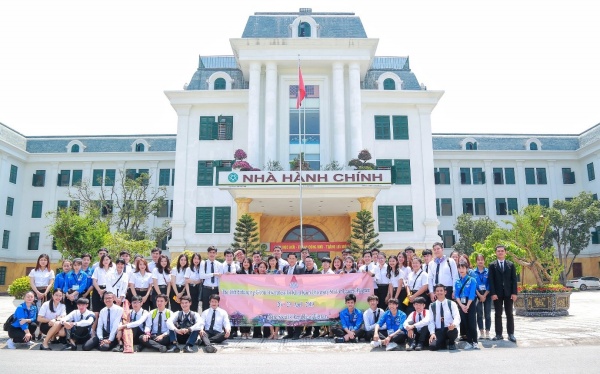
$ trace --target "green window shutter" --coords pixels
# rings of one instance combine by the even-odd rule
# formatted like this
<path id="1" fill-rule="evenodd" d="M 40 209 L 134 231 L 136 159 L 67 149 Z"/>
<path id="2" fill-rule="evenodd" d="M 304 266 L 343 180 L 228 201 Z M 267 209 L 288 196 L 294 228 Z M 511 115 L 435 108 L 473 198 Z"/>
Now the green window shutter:
<path id="1" fill-rule="evenodd" d="M 38 250 L 39 248 L 39 232 L 32 232 L 31 234 L 30 232 L 30 237 L 28 239 L 28 250 Z"/>
<path id="2" fill-rule="evenodd" d="M 196 226 L 195 233 L 212 233 L 212 217 L 213 207 L 196 207 Z"/>
<path id="3" fill-rule="evenodd" d="M 440 173 L 437 168 L 434 168 L 434 183 L 437 185 L 441 184 L 440 183 Z"/>
<path id="4" fill-rule="evenodd" d="M 397 231 L 401 231 L 404 232 L 409 231 L 413 231 L 413 214 L 412 205 L 402 205 L 396 206 L 397 226 Z"/>
<path id="5" fill-rule="evenodd" d="M 171 169 L 160 169 L 159 172 L 159 186 L 169 186 Z"/>
<path id="6" fill-rule="evenodd" d="M 538 201 L 537 198 L 528 198 L 528 205 L 538 205 Z"/>
<path id="7" fill-rule="evenodd" d="M 503 169 L 501 168 L 493 168 L 493 174 L 494 184 L 499 185 L 500 185 L 504 184 L 504 180 Z"/>
<path id="8" fill-rule="evenodd" d="M 69 186 L 70 182 L 70 170 L 61 170 L 59 176 L 58 174 L 57 186 Z"/>
<path id="9" fill-rule="evenodd" d="M 438 217 L 441 216 L 440 199 L 436 199 L 436 214 Z"/>
<path id="10" fill-rule="evenodd" d="M 600 227 L 596 227 L 595 232 L 594 230 L 591 234 L 591 240 L 592 244 L 600 244 Z"/>
<path id="11" fill-rule="evenodd" d="M 14 205 L 14 198 L 10 197 L 7 197 L 6 212 L 5 210 L 6 215 L 11 216 L 13 215 Z"/>
<path id="12" fill-rule="evenodd" d="M 71 200 L 70 203 L 70 209 L 75 212 L 78 213 L 80 212 L 80 206 L 81 204 L 79 200 Z"/>
<path id="13" fill-rule="evenodd" d="M 2 247 L 3 249 L 7 249 L 9 248 L 10 232 L 9 230 L 4 230 L 3 233 Z"/>
<path id="14" fill-rule="evenodd" d="M 175 174 L 175 169 L 170 169 L 172 170 L 171 179 L 171 186 L 174 186 Z"/>
<path id="15" fill-rule="evenodd" d="M 392 116 L 393 130 L 393 140 L 409 140 L 408 125 L 408 116 Z"/>
<path id="16" fill-rule="evenodd" d="M 378 228 L 380 232 L 391 232 L 395 231 L 394 228 L 394 210 L 393 206 L 378 206 Z"/>
<path id="17" fill-rule="evenodd" d="M 168 200 L 164 200 L 159 208 L 157 213 L 156 216 L 159 217 L 168 217 Z"/>
<path id="18" fill-rule="evenodd" d="M 233 116 L 218 116 L 218 133 L 216 139 L 221 140 L 232 140 L 233 136 Z"/>
<path id="19" fill-rule="evenodd" d="M 411 175 L 410 160 L 394 160 L 394 168 L 395 180 L 396 184 L 407 185 L 411 185 Z"/>
<path id="20" fill-rule="evenodd" d="M 484 198 L 475 198 L 475 215 L 486 215 L 486 211 L 485 200 Z"/>
<path id="21" fill-rule="evenodd" d="M 197 182 L 197 186 L 213 186 L 213 170 L 212 161 L 198 161 L 198 169 Z"/>
<path id="22" fill-rule="evenodd" d="M 57 203 L 57 210 L 64 210 L 68 208 L 68 201 L 64 200 L 59 200 Z"/>
<path id="23" fill-rule="evenodd" d="M 15 184 L 16 184 L 18 171 L 18 167 L 14 165 L 11 165 L 9 178 L 9 182 Z"/>
<path id="24" fill-rule="evenodd" d="M 509 214 L 518 211 L 518 206 L 517 199 L 515 198 L 508 198 L 507 201 L 508 210 Z"/>
<path id="25" fill-rule="evenodd" d="M 43 202 L 41 201 L 33 201 L 32 206 L 32 214 L 31 218 L 41 218 L 42 214 L 42 210 Z"/>
<path id="26" fill-rule="evenodd" d="M 515 175 L 514 168 L 506 168 L 504 169 L 505 175 L 505 183 L 514 185 L 515 183 Z"/>
<path id="27" fill-rule="evenodd" d="M 441 215 L 444 216 L 452 216 L 453 212 L 452 207 L 452 199 L 448 198 L 442 198 L 441 201 Z"/>
<path id="28" fill-rule="evenodd" d="M 231 207 L 215 207 L 214 228 L 214 233 L 230 233 L 231 215 Z"/>
<path id="29" fill-rule="evenodd" d="M 595 180 L 595 171 L 593 161 L 592 163 L 588 163 L 587 166 L 588 180 L 591 181 Z"/>
<path id="30" fill-rule="evenodd" d="M 440 184 L 445 185 L 450 185 L 450 169 L 448 168 L 439 168 L 440 178 Z"/>
<path id="31" fill-rule="evenodd" d="M 200 119 L 199 140 L 213 140 L 213 125 L 215 122 L 215 117 L 213 116 L 201 116 Z"/>
<path id="32" fill-rule="evenodd" d="M 72 182 L 72 186 L 79 186 L 81 185 L 82 177 L 82 170 L 73 170 Z"/>
<path id="33" fill-rule="evenodd" d="M 94 169 L 92 175 L 92 186 L 102 186 L 102 184 L 104 176 L 104 170 L 102 169 Z"/>
<path id="34" fill-rule="evenodd" d="M 483 168 L 474 168 L 472 169 L 473 179 L 473 184 L 485 184 L 485 175 L 483 170 L 481 169 Z"/>
<path id="35" fill-rule="evenodd" d="M 546 168 L 537 168 L 536 170 L 537 184 L 541 184 L 543 185 L 547 184 Z"/>
<path id="36" fill-rule="evenodd" d="M 390 120 L 389 116 L 375 116 L 375 140 L 390 140 Z"/>
<path id="37" fill-rule="evenodd" d="M 235 162 L 233 161 L 220 161 L 218 166 L 216 168 L 216 185 L 219 185 L 219 172 L 232 171 L 232 167 L 231 165 Z"/>
<path id="38" fill-rule="evenodd" d="M 396 183 L 395 174 L 395 170 L 393 166 L 393 161 L 390 159 L 377 159 L 376 162 L 376 168 L 379 170 L 390 170 L 391 178 L 391 183 L 394 184 Z"/>
<path id="39" fill-rule="evenodd" d="M 545 207 L 550 207 L 550 205 L 549 198 L 539 198 L 539 205 Z"/>
<path id="40" fill-rule="evenodd" d="M 507 215 L 507 211 L 506 200 L 503 198 L 496 198 L 496 214 L 499 215 Z"/>
<path id="41" fill-rule="evenodd" d="M 535 172 L 534 168 L 525 168 L 525 170 L 526 184 L 531 185 L 536 183 L 535 176 Z"/>
<path id="42" fill-rule="evenodd" d="M 474 214 L 473 199 L 471 198 L 463 198 L 462 202 L 463 206 L 463 214 L 469 214 L 473 215 Z"/>
<path id="43" fill-rule="evenodd" d="M 114 186 L 116 171 L 115 169 L 106 169 L 105 174 L 104 186 Z"/>
<path id="44" fill-rule="evenodd" d="M 460 168 L 460 176 L 461 184 L 471 184 L 471 172 L 470 168 Z"/>
<path id="45" fill-rule="evenodd" d="M 37 187 L 43 187 L 45 184 L 45 170 L 36 170 L 36 173 L 33 175 L 32 186 Z"/>

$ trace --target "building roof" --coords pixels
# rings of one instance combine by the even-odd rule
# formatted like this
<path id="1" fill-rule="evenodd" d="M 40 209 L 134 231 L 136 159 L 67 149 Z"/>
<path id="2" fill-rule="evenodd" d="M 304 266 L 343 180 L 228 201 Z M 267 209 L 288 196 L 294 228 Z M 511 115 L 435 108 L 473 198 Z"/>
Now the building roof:
<path id="1" fill-rule="evenodd" d="M 85 147 L 83 153 L 89 153 L 96 152 L 100 153 L 117 152 L 132 152 L 132 145 L 138 140 L 144 140 L 149 146 L 146 152 L 175 152 L 176 139 L 176 135 L 130 135 L 126 136 L 67 136 L 45 137 L 27 137 L 26 151 L 30 153 L 67 153 L 67 147 L 70 142 L 74 140 L 80 141 Z"/>
<path id="2" fill-rule="evenodd" d="M 580 147 L 580 135 L 568 135 L 518 134 L 433 134 L 432 139 L 434 151 L 459 150 L 463 150 L 462 143 L 467 138 L 476 140 L 477 146 L 477 151 L 520 151 L 527 150 L 527 141 L 535 139 L 539 140 L 541 146 L 541 150 L 548 151 L 577 151 Z"/>

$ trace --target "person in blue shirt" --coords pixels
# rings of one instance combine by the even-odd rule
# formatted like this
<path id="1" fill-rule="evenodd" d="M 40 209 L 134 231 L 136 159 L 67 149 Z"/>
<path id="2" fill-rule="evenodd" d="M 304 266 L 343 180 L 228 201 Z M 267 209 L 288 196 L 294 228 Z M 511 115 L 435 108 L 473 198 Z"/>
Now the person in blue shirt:
<path id="1" fill-rule="evenodd" d="M 380 317 L 375 329 L 373 340 L 371 343 L 372 347 L 376 348 L 382 345 L 386 346 L 386 350 L 393 350 L 400 346 L 400 349 L 406 348 L 407 333 L 403 326 L 406 319 L 406 314 L 397 308 L 399 304 L 398 299 L 392 298 L 388 300 L 388 310 Z M 380 327 L 386 324 L 388 336 L 384 340 L 380 340 L 378 335 Z"/>
<path id="2" fill-rule="evenodd" d="M 455 300 L 457 303 L 460 315 L 460 329 L 461 335 L 466 335 L 466 344 L 464 348 L 465 350 L 478 349 L 476 315 L 476 297 L 477 281 L 468 275 L 469 265 L 465 262 L 460 261 L 458 265 L 459 278 L 455 284 Z"/>
<path id="3" fill-rule="evenodd" d="M 80 297 L 87 298 L 91 301 L 91 293 L 93 289 L 93 281 L 92 277 L 93 273 L 93 267 L 89 264 L 91 264 L 91 255 L 88 253 L 86 253 L 81 256 L 82 261 L 82 265 L 81 270 L 83 272 L 87 275 L 87 281 L 86 290 L 84 294 L 80 295 Z"/>
<path id="4" fill-rule="evenodd" d="M 337 343 L 341 343 L 348 342 L 357 343 L 359 338 L 364 338 L 365 334 L 363 326 L 363 313 L 359 310 L 355 308 L 356 298 L 355 294 L 349 294 L 345 296 L 345 303 L 347 307 L 340 312 L 340 323 L 341 327 L 332 327 L 332 331 L 336 337 L 334 340 Z"/>
<path id="5" fill-rule="evenodd" d="M 71 269 L 71 261 L 67 259 L 65 259 L 62 263 L 62 272 L 56 275 L 55 278 L 54 289 L 61 289 L 66 295 L 67 289 L 67 284 L 68 274 L 70 273 Z"/>
<path id="6" fill-rule="evenodd" d="M 72 269 L 68 274 L 67 278 L 67 282 L 65 290 L 65 303 L 67 314 L 78 308 L 77 307 L 77 300 L 86 293 L 88 286 L 88 275 L 82 271 L 82 259 L 77 258 L 73 260 Z"/>
<path id="7" fill-rule="evenodd" d="M 7 342 L 7 349 L 16 349 L 15 343 L 26 343 L 31 344 L 33 340 L 33 334 L 38 327 L 36 323 L 38 310 L 34 302 L 35 298 L 33 291 L 30 291 L 25 294 L 23 303 L 16 308 L 14 315 L 14 320 L 10 327 L 8 332 L 9 338 Z"/>
<path id="8" fill-rule="evenodd" d="M 477 322 L 480 333 L 480 339 L 491 339 L 489 334 L 491 326 L 491 306 L 492 302 L 490 293 L 488 268 L 485 267 L 485 257 L 481 254 L 477 254 L 476 257 L 477 267 L 474 269 L 473 276 L 477 282 L 476 296 Z M 484 325 L 483 320 L 485 317 L 485 332 L 484 329 Z"/>

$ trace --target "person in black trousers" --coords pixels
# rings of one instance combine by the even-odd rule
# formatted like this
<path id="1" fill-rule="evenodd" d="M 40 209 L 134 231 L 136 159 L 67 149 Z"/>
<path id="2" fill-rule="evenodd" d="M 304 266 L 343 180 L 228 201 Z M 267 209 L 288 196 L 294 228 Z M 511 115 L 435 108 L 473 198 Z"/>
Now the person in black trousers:
<path id="1" fill-rule="evenodd" d="M 516 270 L 514 264 L 506 259 L 506 248 L 499 244 L 496 248 L 496 254 L 497 260 L 493 262 L 489 265 L 489 277 L 490 293 L 494 305 L 495 313 L 495 337 L 491 340 L 503 340 L 502 331 L 503 331 L 502 322 L 502 308 L 505 312 L 507 321 L 507 331 L 509 340 L 516 343 L 516 339 L 514 335 L 514 327 L 513 304 L 517 298 L 517 283 Z"/>

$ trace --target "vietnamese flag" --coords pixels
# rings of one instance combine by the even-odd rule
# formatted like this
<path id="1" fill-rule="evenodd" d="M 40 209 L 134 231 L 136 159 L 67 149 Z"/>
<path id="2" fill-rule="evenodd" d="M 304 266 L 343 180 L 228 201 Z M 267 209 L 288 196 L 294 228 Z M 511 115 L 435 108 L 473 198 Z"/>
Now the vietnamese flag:
<path id="1" fill-rule="evenodd" d="M 299 109 L 306 95 L 306 92 L 302 74 L 301 69 L 299 66 L 299 84 L 298 88 L 297 105 L 297 109 Z"/>

